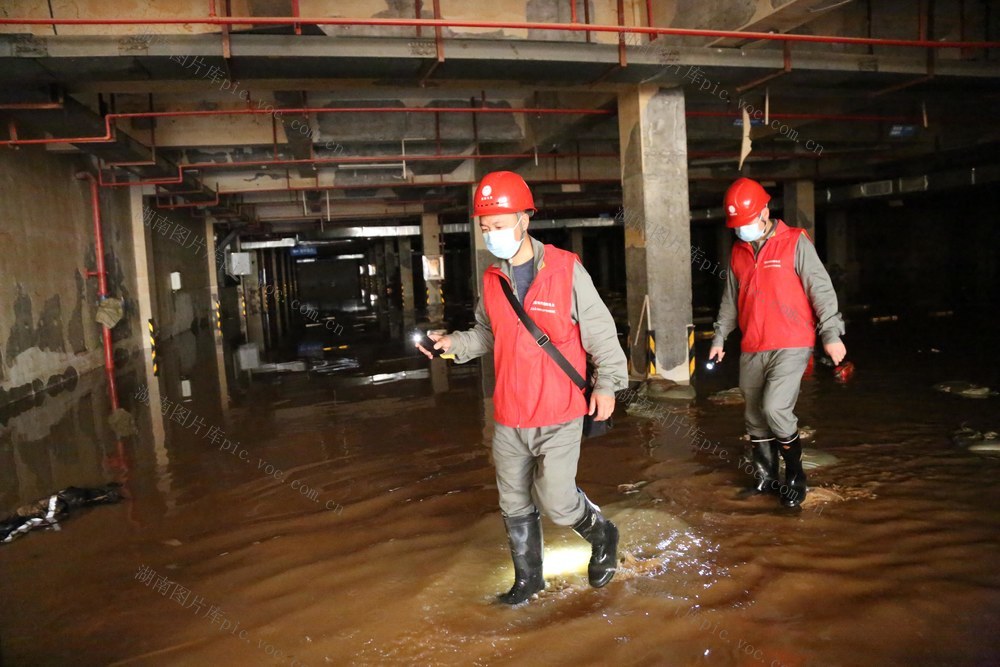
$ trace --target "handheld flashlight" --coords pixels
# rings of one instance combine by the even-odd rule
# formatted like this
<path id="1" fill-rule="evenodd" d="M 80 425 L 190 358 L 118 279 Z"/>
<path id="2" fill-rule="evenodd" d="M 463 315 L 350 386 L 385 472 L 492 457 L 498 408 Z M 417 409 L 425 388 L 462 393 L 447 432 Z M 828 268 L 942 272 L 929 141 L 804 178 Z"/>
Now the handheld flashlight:
<path id="1" fill-rule="evenodd" d="M 716 360 L 711 360 L 706 362 L 705 367 L 707 370 L 713 370 L 717 365 L 722 363 L 722 359 Z"/>
<path id="2" fill-rule="evenodd" d="M 415 332 L 412 336 L 412 341 L 415 346 L 419 344 L 420 345 L 434 356 L 440 356 L 444 353 L 443 350 L 434 348 L 435 342 L 426 333 L 420 332 Z"/>

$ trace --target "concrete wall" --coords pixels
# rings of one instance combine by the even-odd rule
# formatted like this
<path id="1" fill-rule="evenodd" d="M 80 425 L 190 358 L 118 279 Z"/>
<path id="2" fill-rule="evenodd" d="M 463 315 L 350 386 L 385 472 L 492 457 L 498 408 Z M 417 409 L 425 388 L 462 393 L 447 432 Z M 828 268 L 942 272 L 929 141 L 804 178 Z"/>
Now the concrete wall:
<path id="1" fill-rule="evenodd" d="M 151 260 L 151 288 L 155 293 L 155 317 L 159 340 L 165 340 L 196 327 L 207 326 L 212 310 L 211 291 L 204 220 L 192 218 L 186 209 L 159 209 L 147 199 L 143 209 Z M 181 290 L 171 290 L 170 275 L 174 271 L 181 274 Z"/>
<path id="2" fill-rule="evenodd" d="M 74 177 L 76 171 L 89 169 L 89 162 L 80 156 L 53 154 L 40 149 L 13 150 L 0 150 L 0 216 L 0 355 L 0 406 L 31 394 L 64 377 L 79 374 L 103 365 L 100 325 L 94 320 L 98 281 L 85 275 L 97 268 L 89 186 Z M 125 318 L 112 330 L 117 355 L 125 356 L 138 347 L 142 335 L 134 299 L 136 291 L 128 193 L 121 189 L 100 191 L 101 210 L 104 223 L 105 256 L 110 294 L 125 299 Z"/>

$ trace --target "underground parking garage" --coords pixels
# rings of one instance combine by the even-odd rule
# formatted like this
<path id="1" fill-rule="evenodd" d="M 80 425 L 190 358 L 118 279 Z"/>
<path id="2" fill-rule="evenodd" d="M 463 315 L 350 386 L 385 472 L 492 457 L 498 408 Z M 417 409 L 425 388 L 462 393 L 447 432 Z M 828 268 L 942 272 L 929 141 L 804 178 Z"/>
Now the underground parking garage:
<path id="1" fill-rule="evenodd" d="M 988 665 L 999 661 L 1000 400 L 998 251 L 1000 4 L 992 0 L 526 0 L 472 1 L 173 0 L 116 5 L 90 0 L 7 0 L 0 18 L 0 240 L 0 567 L 8 579 L 0 612 L 0 663 L 15 665 L 391 664 L 854 665 Z"/>

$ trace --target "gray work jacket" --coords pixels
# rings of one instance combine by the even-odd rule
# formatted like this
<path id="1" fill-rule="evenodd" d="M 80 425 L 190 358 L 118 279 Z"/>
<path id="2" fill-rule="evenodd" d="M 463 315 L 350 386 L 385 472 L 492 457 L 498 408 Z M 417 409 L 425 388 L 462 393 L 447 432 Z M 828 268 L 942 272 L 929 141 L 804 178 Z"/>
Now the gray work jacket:
<path id="1" fill-rule="evenodd" d="M 616 327 L 613 318 L 597 291 L 589 274 L 579 261 L 574 263 L 571 320 L 579 325 L 582 346 L 591 357 L 595 366 L 594 393 L 613 396 L 615 391 L 628 388 L 628 374 L 626 356 L 618 340 Z M 464 363 L 492 351 L 494 342 L 493 332 L 481 296 L 475 308 L 476 324 L 470 330 L 452 332 L 449 353 L 454 355 L 456 363 Z M 544 255 L 544 244 L 529 235 L 534 254 L 535 273 L 539 271 Z M 508 260 L 500 260 L 494 264 L 513 281 L 511 265 Z"/>
<path id="2" fill-rule="evenodd" d="M 801 281 L 806 294 L 816 316 L 818 334 L 824 345 L 840 342 L 840 338 L 845 332 L 844 322 L 838 308 L 838 299 L 827 271 L 820 260 L 813 244 L 805 235 L 801 235 L 795 248 L 795 269 Z M 720 348 L 728 336 L 738 325 L 737 305 L 739 290 L 739 283 L 733 271 L 728 270 L 727 282 L 719 309 L 717 320 L 714 324 L 715 334 L 712 345 Z M 755 257 L 767 240 L 762 243 L 752 245 Z M 773 228 L 768 238 L 775 232 Z"/>

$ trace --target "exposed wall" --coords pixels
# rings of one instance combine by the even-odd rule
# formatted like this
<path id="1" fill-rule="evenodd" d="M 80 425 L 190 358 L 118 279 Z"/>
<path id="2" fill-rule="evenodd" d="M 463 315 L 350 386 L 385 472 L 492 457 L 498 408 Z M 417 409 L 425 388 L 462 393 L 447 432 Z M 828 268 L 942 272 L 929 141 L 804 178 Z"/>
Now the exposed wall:
<path id="1" fill-rule="evenodd" d="M 159 338 L 163 340 L 197 327 L 207 326 L 212 307 L 205 225 L 204 221 L 192 218 L 186 209 L 158 209 L 147 199 L 143 210 L 147 233 L 151 248 L 150 254 L 152 266 L 151 287 L 155 292 L 157 308 L 155 317 Z M 173 271 L 181 274 L 181 289 L 176 291 L 171 288 L 170 275 Z"/>
<path id="2" fill-rule="evenodd" d="M 88 183 L 74 178 L 77 171 L 89 169 L 89 162 L 80 156 L 54 154 L 41 149 L 0 150 L 0 249 L 0 406 L 23 397 L 70 376 L 101 366 L 103 357 L 100 326 L 94 319 L 97 299 L 97 280 L 85 274 L 96 269 L 95 243 Z M 100 191 L 109 293 L 125 300 L 125 317 L 112 331 L 117 355 L 121 356 L 137 349 L 142 333 L 134 300 L 136 291 L 128 193 L 121 189 Z"/>

